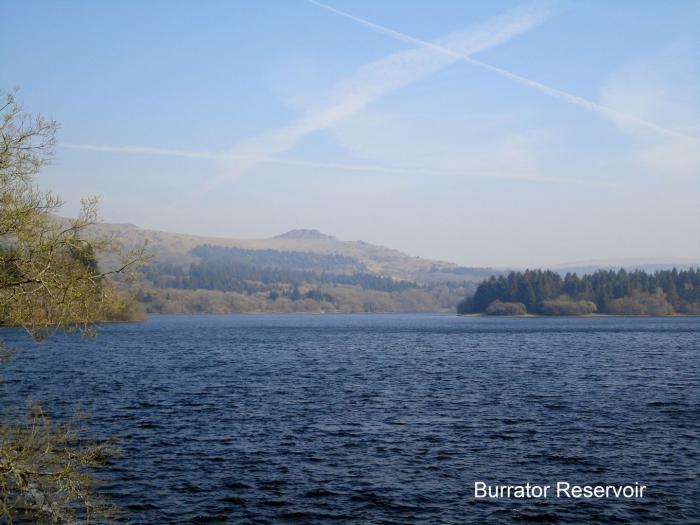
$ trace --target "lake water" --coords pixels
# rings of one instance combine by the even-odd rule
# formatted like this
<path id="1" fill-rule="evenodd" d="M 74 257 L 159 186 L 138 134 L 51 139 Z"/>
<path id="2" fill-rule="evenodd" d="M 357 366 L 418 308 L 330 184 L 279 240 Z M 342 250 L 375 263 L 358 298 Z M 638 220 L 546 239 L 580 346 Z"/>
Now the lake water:
<path id="1" fill-rule="evenodd" d="M 446 315 L 283 316 L 157 316 L 144 323 L 103 326 L 96 340 L 60 336 L 34 347 L 15 329 L 0 333 L 10 343 L 27 349 L 1 368 L 0 400 L 6 408 L 29 397 L 42 400 L 55 417 L 69 415 L 77 405 L 91 412 L 90 426 L 97 436 L 118 436 L 123 453 L 105 473 L 102 491 L 128 512 L 130 523 L 446 523 L 700 523 L 700 319 L 694 318 L 462 318 Z M 492 483 L 645 484 L 648 488 L 642 500 L 474 500 L 474 481 Z"/>

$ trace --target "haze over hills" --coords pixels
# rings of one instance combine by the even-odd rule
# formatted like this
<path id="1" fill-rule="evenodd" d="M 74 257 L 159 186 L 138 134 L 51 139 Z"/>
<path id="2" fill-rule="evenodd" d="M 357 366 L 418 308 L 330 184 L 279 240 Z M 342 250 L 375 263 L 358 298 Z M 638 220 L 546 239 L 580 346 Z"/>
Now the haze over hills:
<path id="1" fill-rule="evenodd" d="M 576 273 L 580 275 L 587 273 L 592 273 L 598 270 L 613 270 L 624 269 L 629 271 L 636 270 L 641 270 L 652 273 L 659 270 L 665 270 L 700 267 L 700 260 L 692 259 L 674 259 L 670 258 L 667 260 L 631 259 L 609 260 L 595 260 L 565 263 L 554 265 L 550 268 L 560 274 L 572 273 Z"/>
<path id="2" fill-rule="evenodd" d="M 413 280 L 425 283 L 458 280 L 480 280 L 493 274 L 503 273 L 513 269 L 526 269 L 517 265 L 494 268 L 466 267 L 450 262 L 411 256 L 401 251 L 361 241 L 344 241 L 315 229 L 294 229 L 270 238 L 256 239 L 213 237 L 144 229 L 132 224 L 103 223 L 93 227 L 98 234 L 112 236 L 120 240 L 128 248 L 142 245 L 147 240 L 148 250 L 158 263 L 187 264 L 197 261 L 197 257 L 190 252 L 194 247 L 208 245 L 240 248 L 250 250 L 268 250 L 306 252 L 350 257 L 357 260 L 366 271 L 403 280 Z M 665 269 L 700 266 L 700 261 L 692 259 L 653 259 L 625 259 L 617 260 L 599 259 L 553 264 L 548 267 L 561 274 L 568 272 L 588 273 L 601 269 L 639 269 L 650 271 Z"/>
<path id="3" fill-rule="evenodd" d="M 414 281 L 423 284 L 458 281 L 479 281 L 491 275 L 495 270 L 488 268 L 466 268 L 453 263 L 410 256 L 397 250 L 360 241 L 343 241 L 314 229 L 295 229 L 267 239 L 238 239 L 200 236 L 144 229 L 130 224 L 117 224 L 103 223 L 94 227 L 97 234 L 115 237 L 127 248 L 137 247 L 148 241 L 148 251 L 153 257 L 153 262 L 180 265 L 197 262 L 198 257 L 191 252 L 196 247 L 206 245 L 253 250 L 269 250 L 289 252 L 308 252 L 317 254 L 342 256 L 352 258 L 357 262 L 358 268 L 367 273 L 389 277 L 398 280 Z"/>
<path id="4" fill-rule="evenodd" d="M 344 241 L 315 229 L 294 229 L 267 239 L 237 239 L 200 236 L 143 229 L 129 224 L 100 224 L 94 227 L 95 235 L 117 238 L 127 250 L 147 244 L 147 251 L 151 256 L 133 288 L 139 301 L 152 313 L 339 312 L 439 312 L 453 312 L 461 300 L 475 292 L 478 285 L 493 275 L 506 274 L 506 269 L 460 267 L 453 263 L 410 256 L 397 250 L 360 241 Z M 554 271 L 563 277 L 567 272 L 591 273 L 599 269 L 665 269 L 672 265 L 656 263 L 636 264 L 631 260 L 614 266 L 601 261 L 553 267 Z"/>
<path id="5" fill-rule="evenodd" d="M 399 251 L 361 241 L 343 241 L 314 229 L 296 229 L 265 239 L 235 239 L 200 236 L 142 229 L 134 225 L 102 223 L 93 227 L 95 236 L 116 238 L 126 250 L 146 245 L 150 257 L 132 288 L 149 313 L 241 313 L 264 312 L 453 312 L 461 298 L 475 289 L 477 283 L 495 273 L 491 268 L 465 268 L 452 263 L 413 257 Z"/>

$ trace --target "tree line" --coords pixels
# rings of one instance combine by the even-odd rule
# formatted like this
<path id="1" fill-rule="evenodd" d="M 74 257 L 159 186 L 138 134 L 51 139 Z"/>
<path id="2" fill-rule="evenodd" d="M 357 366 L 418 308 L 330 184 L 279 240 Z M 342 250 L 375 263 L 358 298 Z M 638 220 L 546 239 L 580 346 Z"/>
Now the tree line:
<path id="1" fill-rule="evenodd" d="M 457 310 L 459 314 L 478 313 L 514 315 L 527 313 L 545 315 L 577 315 L 594 313 L 618 315 L 649 315 L 700 314 L 700 267 L 683 270 L 674 269 L 648 273 L 642 270 L 602 270 L 580 276 L 575 273 L 568 273 L 564 276 L 549 270 L 529 270 L 522 272 L 511 272 L 507 275 L 493 276 L 479 284 L 474 294 L 459 303 Z"/>
<path id="2" fill-rule="evenodd" d="M 236 247 L 228 247 L 205 244 L 194 248 L 189 252 L 204 261 L 267 268 L 281 268 L 307 270 L 311 269 L 321 271 L 350 272 L 364 272 L 367 268 L 355 258 L 337 254 L 323 254 L 311 252 L 290 251 L 267 249 L 248 249 Z"/>
<path id="3" fill-rule="evenodd" d="M 339 273 L 324 271 L 304 270 L 286 267 L 264 266 L 242 262 L 236 257 L 229 259 L 219 256 L 209 258 L 205 252 L 195 251 L 200 254 L 201 260 L 188 266 L 181 266 L 170 264 L 151 264 L 142 269 L 143 278 L 157 288 L 196 289 L 227 291 L 246 293 L 270 292 L 296 288 L 302 286 L 312 287 L 342 285 L 358 286 L 364 289 L 387 292 L 396 292 L 416 288 L 420 285 L 410 281 L 396 280 L 390 277 L 358 272 L 350 273 Z"/>
<path id="4" fill-rule="evenodd" d="M 139 277 L 132 288 L 138 301 L 150 313 L 205 313 L 278 312 L 389 312 L 444 311 L 454 310 L 455 305 L 475 285 L 464 281 L 430 283 L 426 284 L 353 270 L 364 267 L 361 262 L 349 257 L 298 252 L 278 252 L 274 250 L 251 250 L 200 245 L 189 252 L 199 258 L 191 264 L 152 263 L 141 267 Z M 336 271 L 329 271 L 327 267 L 334 267 Z"/>

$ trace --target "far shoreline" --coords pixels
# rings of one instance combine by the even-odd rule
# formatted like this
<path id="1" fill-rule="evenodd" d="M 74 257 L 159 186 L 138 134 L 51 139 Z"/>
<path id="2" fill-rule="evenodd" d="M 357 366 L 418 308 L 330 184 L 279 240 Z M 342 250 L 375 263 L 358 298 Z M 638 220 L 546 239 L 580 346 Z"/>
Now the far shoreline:
<path id="1" fill-rule="evenodd" d="M 550 315 L 536 314 L 508 315 L 491 315 L 483 313 L 472 313 L 468 314 L 455 314 L 459 317 L 473 317 L 496 318 L 502 317 L 513 318 L 604 318 L 611 317 L 620 318 L 624 317 L 647 318 L 685 317 L 700 317 L 700 314 L 680 314 L 678 313 L 662 315 L 638 314 L 593 314 L 571 315 Z"/>
<path id="2" fill-rule="evenodd" d="M 147 321 L 149 317 L 168 316 L 272 316 L 278 315 L 299 316 L 370 315 L 436 315 L 467 318 L 609 318 L 622 318 L 626 317 L 645 318 L 700 317 L 700 314 L 680 314 L 676 313 L 665 315 L 631 314 L 595 314 L 573 315 L 550 315 L 534 314 L 512 315 L 490 315 L 483 313 L 460 314 L 447 311 L 396 311 L 374 312 L 284 312 L 254 311 L 250 312 L 168 312 L 148 313 L 144 319 L 129 321 L 102 321 L 98 324 L 110 324 L 135 323 Z"/>

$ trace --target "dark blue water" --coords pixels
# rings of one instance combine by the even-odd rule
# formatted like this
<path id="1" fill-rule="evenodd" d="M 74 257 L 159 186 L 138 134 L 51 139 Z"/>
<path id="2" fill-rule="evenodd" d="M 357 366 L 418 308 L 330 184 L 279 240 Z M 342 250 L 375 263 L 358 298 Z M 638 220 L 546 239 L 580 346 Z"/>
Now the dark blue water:
<path id="1" fill-rule="evenodd" d="M 123 454 L 104 474 L 103 492 L 128 512 L 130 523 L 498 523 L 523 522 L 588 523 L 700 523 L 700 320 L 696 318 L 575 318 L 502 319 L 425 315 L 339 315 L 333 316 L 160 316 L 145 323 L 104 326 L 95 341 L 61 336 L 35 347 L 16 331 L 5 330 L 0 335 L 26 350 L 1 369 L 0 400 L 8 406 L 29 396 L 43 401 L 54 416 L 69 415 L 77 405 L 92 412 L 90 425 L 96 436 L 118 435 Z M 474 481 L 493 483 L 647 484 L 646 498 L 627 500 L 474 500 Z"/>

